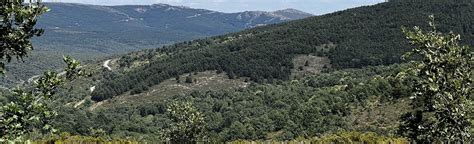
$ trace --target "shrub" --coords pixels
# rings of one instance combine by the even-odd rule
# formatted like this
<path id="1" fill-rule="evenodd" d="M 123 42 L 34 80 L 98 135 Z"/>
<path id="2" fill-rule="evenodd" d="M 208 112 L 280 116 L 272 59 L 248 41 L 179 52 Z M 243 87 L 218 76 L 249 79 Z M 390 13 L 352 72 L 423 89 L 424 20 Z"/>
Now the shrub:
<path id="1" fill-rule="evenodd" d="M 309 143 L 352 143 L 375 144 L 406 144 L 410 143 L 407 139 L 403 138 L 391 137 L 381 136 L 374 133 L 346 132 L 340 132 L 338 133 L 325 135 L 321 137 L 311 138 L 298 138 L 294 140 L 282 142 L 280 141 L 275 141 L 271 140 L 267 141 L 253 141 L 239 140 L 237 141 L 229 142 L 229 144 L 245 144 L 250 143 L 254 144 L 267 143 L 286 143 L 290 144 Z"/>

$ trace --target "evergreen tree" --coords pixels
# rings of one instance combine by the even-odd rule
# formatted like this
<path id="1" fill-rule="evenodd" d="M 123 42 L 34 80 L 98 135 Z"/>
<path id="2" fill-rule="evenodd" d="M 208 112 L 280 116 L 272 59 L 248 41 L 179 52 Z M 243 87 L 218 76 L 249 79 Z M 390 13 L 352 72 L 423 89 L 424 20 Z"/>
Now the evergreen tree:
<path id="1" fill-rule="evenodd" d="M 193 79 L 191 75 L 190 75 L 186 77 L 185 83 L 193 83 Z"/>
<path id="2" fill-rule="evenodd" d="M 175 78 L 175 79 L 177 83 L 181 83 L 180 76 L 178 74 Z"/>
<path id="3" fill-rule="evenodd" d="M 235 79 L 236 77 L 234 72 L 232 71 L 231 71 L 227 74 L 229 79 Z"/>

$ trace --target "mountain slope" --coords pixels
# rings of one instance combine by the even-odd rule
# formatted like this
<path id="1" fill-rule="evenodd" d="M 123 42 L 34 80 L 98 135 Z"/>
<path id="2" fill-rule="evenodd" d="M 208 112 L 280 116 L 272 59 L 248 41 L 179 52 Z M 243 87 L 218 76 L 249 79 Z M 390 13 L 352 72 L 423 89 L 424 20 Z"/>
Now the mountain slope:
<path id="1" fill-rule="evenodd" d="M 140 44 L 140 42 L 146 42 L 150 45 L 169 43 L 175 41 L 187 40 L 199 37 L 221 34 L 235 31 L 256 26 L 276 23 L 308 17 L 312 15 L 295 10 L 291 11 L 259 12 L 223 13 L 214 11 L 162 4 L 148 5 L 110 6 L 104 6 L 62 3 L 47 3 L 46 5 L 51 8 L 50 12 L 45 14 L 39 21 L 39 27 L 43 27 L 53 35 L 86 33 L 90 35 L 105 39 L 110 39 L 122 43 Z M 45 35 L 44 39 L 47 40 L 49 35 Z M 42 41 L 40 38 L 39 43 L 48 43 Z"/>
<path id="2" fill-rule="evenodd" d="M 406 64 L 395 64 L 388 66 L 366 66 L 402 62 L 398 58 L 402 53 L 410 48 L 401 32 L 400 26 L 426 26 L 427 15 L 435 14 L 438 20 L 440 29 L 445 32 L 452 30 L 456 33 L 461 33 L 465 44 L 472 44 L 472 1 L 455 1 L 441 0 L 429 1 L 399 0 L 373 6 L 356 8 L 327 15 L 266 27 L 262 27 L 231 34 L 176 44 L 159 49 L 144 50 L 113 58 L 108 64 L 112 71 L 102 65 L 104 61 L 87 67 L 95 72 L 92 78 L 73 82 L 70 86 L 75 88 L 64 91 L 57 105 L 67 103 L 61 111 L 56 125 L 60 130 L 82 135 L 90 135 L 89 128 L 102 129 L 109 135 L 120 137 L 137 137 L 152 141 L 159 137 L 161 130 L 166 129 L 171 120 L 166 116 L 166 106 L 173 102 L 192 102 L 205 115 L 208 138 L 213 142 L 218 142 L 241 139 L 254 140 L 289 140 L 297 138 L 319 136 L 340 131 L 374 132 L 385 135 L 398 136 L 396 131 L 403 113 L 411 110 L 409 103 L 410 90 L 412 86 L 410 81 L 402 81 L 396 76 L 399 72 L 408 69 Z M 331 56 L 332 65 L 328 63 L 327 56 Z M 316 73 L 302 73 L 306 71 L 316 71 Z M 350 67 L 364 67 L 358 70 Z M 342 69 L 333 71 L 331 67 Z M 303 77 L 291 77 L 299 74 Z M 96 88 L 91 93 L 90 88 Z"/>
<path id="3" fill-rule="evenodd" d="M 81 40 L 86 45 L 92 43 L 82 39 L 83 38 L 95 39 L 95 41 L 106 40 L 127 45 L 129 47 L 117 47 L 95 48 L 103 52 L 119 53 L 125 50 L 134 49 L 167 44 L 178 41 L 188 40 L 202 37 L 232 32 L 256 26 L 276 23 L 303 18 L 311 16 L 312 15 L 298 11 L 276 12 L 253 12 L 231 13 L 224 13 L 207 10 L 161 4 L 150 5 L 108 6 L 87 5 L 79 4 L 57 3 L 48 3 L 47 6 L 51 8 L 50 12 L 45 14 L 39 21 L 39 27 L 43 27 L 50 33 L 38 39 L 38 44 L 52 44 L 48 40 L 65 36 L 63 44 L 69 40 L 68 44 L 77 44 L 72 40 Z M 84 33 L 86 36 L 79 35 Z M 282 16 L 284 15 L 293 15 L 291 16 Z"/>
<path id="4" fill-rule="evenodd" d="M 45 3 L 52 10 L 40 18 L 38 22 L 38 27 L 45 29 L 45 34 L 41 37 L 35 38 L 33 42 L 36 48 L 35 53 L 25 60 L 26 64 L 15 63 L 8 66 L 10 74 L 7 78 L 3 78 L 4 83 L 10 84 L 21 80 L 25 80 L 32 76 L 40 73 L 44 70 L 55 69 L 61 66 L 61 55 L 70 55 L 81 60 L 91 60 L 99 58 L 146 48 L 156 47 L 173 43 L 188 40 L 233 32 L 257 26 L 279 23 L 311 16 L 312 15 L 298 11 L 255 12 L 225 13 L 207 10 L 161 4 L 149 5 L 108 6 L 62 3 Z"/>
<path id="5" fill-rule="evenodd" d="M 253 140 L 265 140 L 274 139 L 289 140 L 302 136 L 312 137 L 343 130 L 367 131 L 394 135 L 399 123 L 398 119 L 402 113 L 410 109 L 408 103 L 409 85 L 400 82 L 395 78 L 386 78 L 395 75 L 406 67 L 398 65 L 391 66 L 370 67 L 362 69 L 349 69 L 310 76 L 297 80 L 260 84 L 251 83 L 244 87 L 237 86 L 228 87 L 229 83 L 217 80 L 231 81 L 231 85 L 239 85 L 239 79 L 228 79 L 222 78 L 223 74 L 207 73 L 214 77 L 218 77 L 211 87 L 202 88 L 200 81 L 201 73 L 191 75 L 199 82 L 187 83 L 177 83 L 174 78 L 163 82 L 164 86 L 152 87 L 141 94 L 125 95 L 97 103 L 91 101 L 88 92 L 72 93 L 68 90 L 62 98 L 78 97 L 83 94 L 82 100 L 67 103 L 61 110 L 59 118 L 55 124 L 62 131 L 66 131 L 74 134 L 89 135 L 87 130 L 91 127 L 104 130 L 107 134 L 117 137 L 139 137 L 149 141 L 158 141 L 159 132 L 164 129 L 170 121 L 166 116 L 166 106 L 173 102 L 192 102 L 206 117 L 209 140 L 218 142 L 242 139 Z M 106 77 L 112 77 L 109 72 Z M 80 89 L 84 90 L 84 87 L 75 87 Z M 201 87 L 197 89 L 193 87 Z"/>
<path id="6" fill-rule="evenodd" d="M 410 48 L 401 31 L 401 26 L 417 26 L 426 27 L 427 16 L 433 14 L 440 20 L 440 30 L 445 32 L 451 30 L 462 35 L 466 44 L 474 44 L 474 30 L 472 18 L 474 2 L 466 0 L 454 2 L 446 0 L 427 1 L 417 0 L 414 1 L 393 1 L 380 4 L 374 6 L 362 7 L 334 13 L 326 15 L 299 20 L 282 24 L 256 28 L 237 33 L 182 43 L 177 44 L 160 49 L 149 51 L 140 56 L 135 57 L 125 56 L 121 59 L 121 65 L 131 66 L 130 59 L 140 59 L 148 63 L 113 79 L 103 80 L 100 87 L 93 94 L 93 100 L 100 101 L 119 95 L 125 94 L 132 90 L 155 85 L 167 79 L 186 73 L 211 70 L 224 71 L 232 78 L 237 77 L 247 77 L 251 80 L 257 82 L 273 81 L 275 79 L 286 80 L 290 79 L 291 69 L 295 68 L 291 60 L 298 55 L 309 54 L 324 56 L 328 56 L 334 68 L 357 68 L 372 65 L 384 65 L 402 62 L 400 56 Z"/>

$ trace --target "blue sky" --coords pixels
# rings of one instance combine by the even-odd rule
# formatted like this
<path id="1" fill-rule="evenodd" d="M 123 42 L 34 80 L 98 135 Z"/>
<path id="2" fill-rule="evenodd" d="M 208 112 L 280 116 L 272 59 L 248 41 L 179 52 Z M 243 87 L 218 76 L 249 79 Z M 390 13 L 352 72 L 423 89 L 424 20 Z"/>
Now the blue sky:
<path id="1" fill-rule="evenodd" d="M 379 3 L 385 0 L 42 0 L 48 2 L 60 2 L 81 3 L 101 5 L 147 5 L 157 3 L 164 3 L 174 5 L 186 6 L 194 8 L 199 8 L 212 10 L 224 12 L 237 12 L 249 10 L 258 10 L 271 11 L 288 8 L 293 8 L 318 15 L 360 6 L 367 5 L 371 5 Z"/>

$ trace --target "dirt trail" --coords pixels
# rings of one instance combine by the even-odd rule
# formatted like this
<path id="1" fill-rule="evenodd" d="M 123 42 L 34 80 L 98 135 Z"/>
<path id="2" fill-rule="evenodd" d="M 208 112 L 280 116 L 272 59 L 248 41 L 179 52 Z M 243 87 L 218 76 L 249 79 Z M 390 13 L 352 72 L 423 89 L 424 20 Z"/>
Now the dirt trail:
<path id="1" fill-rule="evenodd" d="M 74 108 L 76 108 L 83 104 L 85 101 L 86 100 L 83 100 L 79 102 L 74 105 Z"/>
<path id="2" fill-rule="evenodd" d="M 111 60 L 107 60 L 103 63 L 103 67 L 107 68 L 109 71 L 112 71 L 112 69 L 110 66 L 109 68 L 109 64 Z"/>

